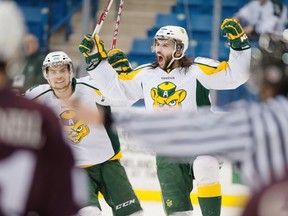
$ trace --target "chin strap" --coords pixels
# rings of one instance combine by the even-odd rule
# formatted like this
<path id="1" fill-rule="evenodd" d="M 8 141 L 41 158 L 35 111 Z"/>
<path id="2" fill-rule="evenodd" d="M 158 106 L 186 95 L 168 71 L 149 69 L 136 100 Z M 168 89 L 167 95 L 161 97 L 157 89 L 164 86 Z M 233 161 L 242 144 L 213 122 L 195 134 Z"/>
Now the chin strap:
<path id="1" fill-rule="evenodd" d="M 167 67 L 168 70 L 176 59 L 177 60 L 181 59 L 184 55 L 183 54 L 179 57 L 176 58 L 175 56 L 174 58 L 175 50 L 172 55 L 172 58 Z"/>
<path id="2" fill-rule="evenodd" d="M 174 46 L 174 50 L 172 54 L 172 58 L 167 67 L 168 70 L 172 64 L 175 60 L 179 60 L 184 57 L 184 53 L 182 48 L 182 52 L 181 56 L 177 57 L 175 57 L 175 54 L 177 50 L 177 46 L 175 42 Z"/>
<path id="3" fill-rule="evenodd" d="M 172 58 L 167 67 L 166 70 L 169 69 L 173 62 L 174 62 L 175 58 L 172 57 Z"/>

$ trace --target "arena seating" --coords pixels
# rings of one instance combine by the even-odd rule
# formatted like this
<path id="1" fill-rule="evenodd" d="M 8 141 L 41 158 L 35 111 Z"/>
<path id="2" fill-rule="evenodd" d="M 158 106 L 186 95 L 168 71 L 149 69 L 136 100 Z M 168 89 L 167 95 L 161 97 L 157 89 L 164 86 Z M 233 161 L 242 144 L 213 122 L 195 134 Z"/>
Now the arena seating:
<path id="1" fill-rule="evenodd" d="M 70 20 L 73 14 L 77 10 L 81 7 L 82 1 L 70 0 L 61 0 L 57 1 L 49 0 L 24 0 L 26 1 L 19 0 L 15 1 L 21 8 L 24 15 L 27 26 L 29 32 L 37 36 L 39 40 L 40 47 L 43 52 L 47 51 L 48 47 L 48 40 L 50 35 L 57 30 L 62 26 L 65 26 L 66 30 L 66 40 L 71 33 L 71 29 Z"/>
<path id="2" fill-rule="evenodd" d="M 26 23 L 27 23 L 28 31 L 32 33 L 36 36 L 38 37 L 40 47 L 45 47 L 48 35 L 47 32 L 49 20 L 49 11 L 48 7 L 37 6 L 33 7 L 29 6 L 23 6 L 21 7 L 23 14 L 24 14 Z"/>
<path id="3" fill-rule="evenodd" d="M 211 57 L 211 46 L 213 23 L 213 8 L 214 0 L 208 0 L 204 1 L 200 0 L 177 0 L 176 4 L 172 6 L 170 14 L 157 14 L 156 17 L 154 26 L 147 31 L 147 39 L 139 39 L 135 38 L 132 44 L 132 49 L 128 55 L 135 65 L 138 65 L 142 62 L 149 63 L 148 59 L 153 59 L 154 54 L 149 52 L 152 40 L 152 38 L 160 27 L 167 25 L 178 25 L 186 28 L 190 39 L 190 47 L 187 53 L 193 53 L 193 57 L 200 56 Z M 229 0 L 222 0 L 221 14 L 221 18 L 232 17 L 237 10 L 250 0 L 237 0 L 233 1 Z M 229 49 L 223 38 L 222 39 L 219 34 L 219 60 L 228 59 Z M 193 50 L 193 52 L 189 51 Z"/>
<path id="4" fill-rule="evenodd" d="M 155 54 L 151 52 L 151 47 L 153 39 L 153 37 L 149 37 L 144 39 L 139 39 L 137 38 L 133 40 L 132 47 L 131 53 L 130 51 L 127 56 L 129 60 L 133 65 L 132 66 L 136 67 L 139 65 L 144 64 L 148 62 L 153 62 L 156 60 L 155 55 Z"/>
<path id="5" fill-rule="evenodd" d="M 208 0 L 204 1 L 200 0 L 178 0 L 176 4 L 172 8 L 172 13 L 178 14 L 179 13 L 183 13 L 188 9 L 191 15 L 192 14 L 210 14 L 211 16 L 213 9 L 213 0 Z"/>

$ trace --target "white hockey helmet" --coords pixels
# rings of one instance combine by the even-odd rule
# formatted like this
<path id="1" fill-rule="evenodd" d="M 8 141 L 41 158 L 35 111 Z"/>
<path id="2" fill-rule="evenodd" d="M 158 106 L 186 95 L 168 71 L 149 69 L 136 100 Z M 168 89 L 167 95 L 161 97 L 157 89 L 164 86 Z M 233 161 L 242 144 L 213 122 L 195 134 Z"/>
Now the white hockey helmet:
<path id="1" fill-rule="evenodd" d="M 165 27 L 161 27 L 156 33 L 154 37 L 154 39 L 173 39 L 177 41 L 178 43 L 182 44 L 183 53 L 183 57 L 184 55 L 186 50 L 188 49 L 189 41 L 188 35 L 186 31 L 183 27 L 177 26 L 163 26 Z"/>
<path id="2" fill-rule="evenodd" d="M 42 68 L 42 72 L 45 79 L 48 80 L 47 75 L 47 68 L 53 66 L 51 67 L 64 64 L 68 64 L 69 65 L 70 75 L 70 80 L 72 80 L 74 74 L 74 70 L 72 61 L 68 55 L 65 52 L 61 51 L 53 51 L 55 52 L 51 52 L 45 57 Z"/>
<path id="3" fill-rule="evenodd" d="M 0 1 L 0 27 L 2 30 L 0 34 L 0 61 L 6 62 L 12 58 L 17 57 L 21 51 L 21 47 L 23 44 L 23 38 L 26 31 L 26 27 L 24 21 L 23 15 L 21 11 L 18 7 L 15 2 L 11 1 Z"/>

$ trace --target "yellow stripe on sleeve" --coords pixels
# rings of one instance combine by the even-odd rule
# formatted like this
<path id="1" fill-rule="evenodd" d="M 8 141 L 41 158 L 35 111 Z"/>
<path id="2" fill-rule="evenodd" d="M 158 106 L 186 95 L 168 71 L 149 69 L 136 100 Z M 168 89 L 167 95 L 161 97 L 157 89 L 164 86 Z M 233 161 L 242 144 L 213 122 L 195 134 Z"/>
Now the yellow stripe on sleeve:
<path id="1" fill-rule="evenodd" d="M 131 80 L 144 68 L 140 68 L 138 69 L 133 71 L 129 73 L 122 73 L 118 75 L 119 79 L 124 80 Z"/>
<path id="2" fill-rule="evenodd" d="M 220 63 L 217 68 L 209 66 L 210 65 L 206 65 L 197 63 L 196 64 L 201 70 L 201 71 L 207 75 L 212 75 L 216 73 L 220 72 L 227 69 L 229 66 L 229 64 L 225 61 L 224 61 Z"/>

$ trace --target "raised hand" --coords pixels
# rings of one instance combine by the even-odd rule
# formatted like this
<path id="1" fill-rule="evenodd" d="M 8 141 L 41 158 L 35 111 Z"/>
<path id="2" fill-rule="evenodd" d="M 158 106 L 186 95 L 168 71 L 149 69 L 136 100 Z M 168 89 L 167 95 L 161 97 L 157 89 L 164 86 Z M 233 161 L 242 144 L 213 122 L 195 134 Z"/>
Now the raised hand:
<path id="1" fill-rule="evenodd" d="M 92 35 L 90 34 L 86 34 L 84 37 L 84 38 L 79 45 L 79 50 L 83 55 L 87 64 L 91 64 L 98 65 L 102 59 L 106 59 L 107 57 L 107 53 L 105 49 L 104 43 L 96 33 L 92 38 Z"/>
<path id="2" fill-rule="evenodd" d="M 122 50 L 118 48 L 115 48 L 108 51 L 108 61 L 111 66 L 115 69 L 118 74 L 123 73 L 128 73 L 132 71 L 134 71 L 133 70 L 130 64 L 126 55 Z"/>
<path id="3" fill-rule="evenodd" d="M 228 38 L 228 41 L 231 47 L 232 48 L 236 50 L 242 50 L 250 47 L 250 44 L 248 38 L 243 29 L 241 25 L 236 19 L 227 18 L 222 22 L 221 27 L 221 35 Z"/>

